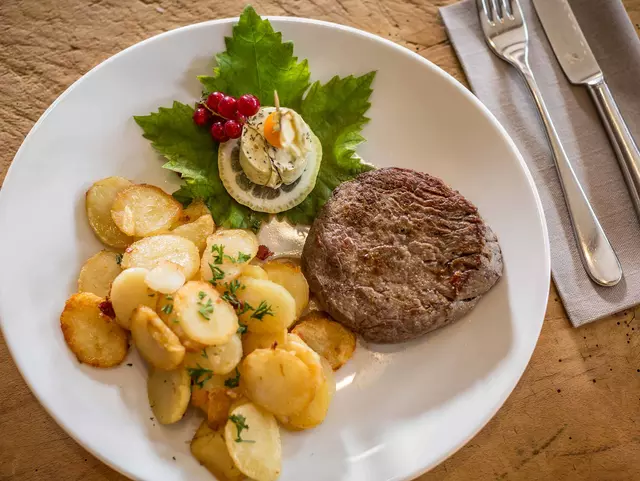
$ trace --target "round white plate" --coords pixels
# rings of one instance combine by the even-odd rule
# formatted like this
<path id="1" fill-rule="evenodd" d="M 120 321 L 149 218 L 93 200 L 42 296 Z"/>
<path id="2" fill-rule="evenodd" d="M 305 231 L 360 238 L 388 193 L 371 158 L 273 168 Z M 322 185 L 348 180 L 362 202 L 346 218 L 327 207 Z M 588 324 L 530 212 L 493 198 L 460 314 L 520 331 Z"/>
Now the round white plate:
<path id="1" fill-rule="evenodd" d="M 363 132 L 368 141 L 359 151 L 365 159 L 379 166 L 402 166 L 424 171 L 440 177 L 475 203 L 500 240 L 505 262 L 504 278 L 463 320 L 411 343 L 389 346 L 359 346 L 353 359 L 337 373 L 338 391 L 326 421 L 316 430 L 283 436 L 284 453 L 282 481 L 374 481 L 409 480 L 444 460 L 477 433 L 502 405 L 524 371 L 539 336 L 548 295 L 549 277 L 549 249 L 542 208 L 530 175 L 514 144 L 490 113 L 454 79 L 418 55 L 378 37 L 346 27 L 304 19 L 272 18 L 273 27 L 294 43 L 297 57 L 308 58 L 314 81 L 377 69 L 369 123 Z M 66 298 L 75 291 L 77 274 L 84 260 L 101 248 L 84 218 L 84 193 L 92 182 L 112 174 L 159 185 L 171 192 L 177 185 L 174 175 L 160 168 L 162 163 L 131 117 L 146 114 L 176 99 L 190 104 L 201 92 L 196 75 L 210 72 L 213 54 L 224 50 L 224 36 L 230 34 L 233 20 L 221 20 L 181 28 L 139 43 L 104 62 L 71 86 L 37 122 L 16 156 L 0 194 L 0 317 L 5 339 L 24 378 L 45 408 L 71 436 L 103 461 L 132 478 L 151 481 L 210 480 L 214 478 L 190 456 L 188 444 L 199 422 L 195 414 L 175 425 L 163 428 L 150 417 L 143 362 L 133 352 L 119 369 L 100 370 L 80 365 L 65 345 L 58 322 Z"/>

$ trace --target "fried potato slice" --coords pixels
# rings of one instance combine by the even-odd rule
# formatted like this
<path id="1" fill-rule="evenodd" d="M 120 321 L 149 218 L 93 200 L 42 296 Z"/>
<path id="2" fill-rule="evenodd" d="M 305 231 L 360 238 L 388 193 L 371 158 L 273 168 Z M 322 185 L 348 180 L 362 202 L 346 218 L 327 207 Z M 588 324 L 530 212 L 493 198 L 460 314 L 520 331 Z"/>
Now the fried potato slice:
<path id="1" fill-rule="evenodd" d="M 208 398 L 209 392 L 216 388 L 226 388 L 227 394 L 234 403 L 242 397 L 240 385 L 241 381 L 239 371 L 235 371 L 226 375 L 216 375 L 209 371 L 205 364 L 198 362 L 196 357 L 190 360 L 197 360 L 193 367 L 187 367 L 187 358 L 185 358 L 185 366 L 193 381 L 191 399 L 191 404 L 195 407 L 202 410 L 206 415 L 208 411 Z"/>
<path id="2" fill-rule="evenodd" d="M 221 481 L 240 481 L 245 479 L 245 475 L 235 466 L 234 462 L 230 456 L 225 442 L 224 433 L 224 429 L 214 430 L 210 428 L 205 419 L 196 432 L 190 446 L 191 452 L 196 459 L 212 473 L 215 477 Z"/>
<path id="3" fill-rule="evenodd" d="M 208 424 L 212 429 L 216 430 L 224 426 L 228 419 L 230 410 L 233 400 L 229 395 L 227 388 L 215 386 L 211 388 L 208 393 L 207 416 L 207 420 Z"/>
<path id="4" fill-rule="evenodd" d="M 149 271 L 145 279 L 147 286 L 152 289 L 163 294 L 170 294 L 176 291 L 185 284 L 186 281 L 183 269 L 181 266 L 169 261 L 163 260 L 155 267 Z"/>
<path id="5" fill-rule="evenodd" d="M 147 389 L 149 402 L 156 419 L 162 424 L 171 424 L 181 420 L 188 407 L 190 398 L 190 378 L 185 369 L 181 367 L 171 370 L 150 369 L 147 382 Z"/>
<path id="6" fill-rule="evenodd" d="M 144 237 L 168 230 L 180 216 L 182 212 L 182 206 L 177 200 L 156 186 L 143 184 L 131 186 L 118 192 L 111 207 L 111 216 L 116 226 L 126 235 L 138 237 Z"/>
<path id="7" fill-rule="evenodd" d="M 198 247 L 200 254 L 202 254 L 206 246 L 207 238 L 214 232 L 215 226 L 212 216 L 208 214 L 202 216 L 194 221 L 186 224 L 181 225 L 172 230 L 171 234 L 180 236 L 190 240 Z"/>
<path id="8" fill-rule="evenodd" d="M 332 367 L 326 359 L 320 358 L 323 373 L 321 385 L 317 388 L 316 393 L 310 404 L 300 412 L 289 416 L 277 416 L 278 421 L 286 428 L 295 431 L 313 428 L 322 423 L 326 417 L 332 399 L 335 393 L 335 380 Z"/>
<path id="9" fill-rule="evenodd" d="M 221 298 L 220 293 L 208 283 L 199 281 L 190 281 L 177 291 L 174 295 L 174 305 L 173 309 L 186 336 L 190 339 L 199 343 L 209 345 L 221 345 L 227 343 L 238 330 L 238 318 L 233 308 Z"/>
<path id="10" fill-rule="evenodd" d="M 292 332 L 297 335 L 312 349 L 320 355 L 329 361 L 334 370 L 338 369 L 346 363 L 353 355 L 356 345 L 356 339 L 355 334 L 340 324 L 333 320 L 325 313 L 318 311 L 313 311 L 302 318 L 298 324 L 293 328 Z"/>
<path id="11" fill-rule="evenodd" d="M 173 228 L 186 224 L 191 223 L 203 216 L 212 214 L 206 205 L 202 200 L 197 200 L 190 203 L 187 207 L 183 209 L 181 214 L 177 221 L 174 223 Z"/>
<path id="12" fill-rule="evenodd" d="M 229 453 L 237 468 L 247 476 L 256 481 L 275 481 L 281 472 L 282 452 L 279 427 L 273 415 L 264 411 L 252 403 L 246 403 L 234 408 L 230 414 L 229 419 L 225 427 L 225 440 Z"/>
<path id="13" fill-rule="evenodd" d="M 243 351 L 245 356 L 257 349 L 267 349 L 274 348 L 285 343 L 287 334 L 287 329 L 282 329 L 276 332 L 261 333 L 247 332 L 242 335 L 242 339 Z"/>
<path id="14" fill-rule="evenodd" d="M 179 319 L 175 313 L 173 305 L 174 299 L 173 294 L 159 294 L 156 307 L 156 312 L 162 320 L 178 337 L 182 344 L 188 352 L 199 352 L 208 346 L 194 341 L 187 337 L 180 325 Z"/>
<path id="15" fill-rule="evenodd" d="M 163 261 L 169 261 L 182 267 L 187 280 L 191 279 L 198 271 L 200 263 L 200 258 L 198 248 L 189 240 L 179 236 L 167 234 L 147 237 L 137 241 L 127 248 L 123 256 L 121 264 L 123 268 L 142 267 L 150 270 L 156 267 Z"/>
<path id="16" fill-rule="evenodd" d="M 247 277 L 256 279 L 267 280 L 269 279 L 266 271 L 259 266 L 250 264 L 244 266 L 241 272 L 241 277 Z"/>
<path id="17" fill-rule="evenodd" d="M 286 337 L 285 343 L 278 346 L 277 349 L 287 350 L 293 353 L 306 364 L 309 369 L 312 380 L 317 389 L 324 381 L 324 374 L 320 356 L 307 345 L 303 340 L 293 333 L 288 333 Z"/>
<path id="18" fill-rule="evenodd" d="M 207 238 L 206 245 L 201 262 L 200 270 L 202 280 L 208 281 L 213 280 L 223 289 L 225 284 L 239 277 L 243 269 L 256 255 L 259 245 L 256 235 L 250 231 L 238 229 L 231 229 L 227 230 L 219 230 Z"/>
<path id="19" fill-rule="evenodd" d="M 113 367 L 121 363 L 127 355 L 128 347 L 128 337 L 126 331 L 124 330 L 101 311 L 100 306 L 104 299 L 92 293 L 84 292 L 72 295 L 67 301 L 60 318 L 60 324 L 66 343 L 80 362 L 96 367 L 103 368 Z"/>
<path id="20" fill-rule="evenodd" d="M 240 315 L 240 322 L 246 325 L 249 332 L 261 333 L 274 332 L 278 333 L 287 328 L 295 321 L 296 304 L 290 293 L 283 287 L 271 281 L 242 277 L 239 282 L 245 287 L 237 291 L 237 299 L 253 308 Z"/>
<path id="21" fill-rule="evenodd" d="M 88 259 L 81 269 L 78 281 L 78 288 L 79 292 L 90 292 L 101 297 L 107 297 L 113 281 L 122 271 L 117 259 L 121 259 L 121 255 L 111 251 L 103 250 Z"/>
<path id="22" fill-rule="evenodd" d="M 132 238 L 121 231 L 114 222 L 111 216 L 111 209 L 115 199 L 119 192 L 134 185 L 130 181 L 121 177 L 108 177 L 93 184 L 86 193 L 85 202 L 85 206 L 88 220 L 91 227 L 97 236 L 105 245 L 116 248 L 124 248 L 133 242 Z"/>
<path id="23" fill-rule="evenodd" d="M 141 355 L 153 366 L 158 369 L 167 370 L 173 370 L 182 363 L 185 355 L 185 349 L 180 342 L 178 338 L 158 316 L 152 308 L 145 306 L 139 306 L 133 313 L 131 321 L 131 331 L 133 341 Z"/>
<path id="24" fill-rule="evenodd" d="M 122 327 L 129 330 L 131 329 L 131 317 L 134 311 L 138 306 L 143 305 L 150 307 L 155 307 L 157 301 L 155 292 L 147 287 L 145 280 L 148 272 L 145 268 L 131 268 L 123 271 L 116 277 L 112 283 L 109 296 L 116 316 L 116 322 Z"/>
<path id="25" fill-rule="evenodd" d="M 245 393 L 254 402 L 270 412 L 282 416 L 288 416 L 300 412 L 309 405 L 315 393 L 317 382 L 313 377 L 307 365 L 295 353 L 278 349 L 256 349 L 244 359 L 239 368 Z"/>
<path id="26" fill-rule="evenodd" d="M 296 304 L 296 317 L 297 319 L 309 303 L 309 286 L 306 279 L 303 274 L 299 265 L 289 261 L 276 261 L 265 262 L 262 267 L 267 274 L 269 280 L 284 287 L 294 297 Z"/>

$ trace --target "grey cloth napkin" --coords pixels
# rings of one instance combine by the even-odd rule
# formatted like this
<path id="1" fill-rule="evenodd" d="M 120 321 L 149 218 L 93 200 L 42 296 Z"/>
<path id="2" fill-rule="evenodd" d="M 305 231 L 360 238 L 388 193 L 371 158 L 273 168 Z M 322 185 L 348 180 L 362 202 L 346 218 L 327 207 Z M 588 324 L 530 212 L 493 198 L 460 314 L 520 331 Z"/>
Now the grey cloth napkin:
<path id="1" fill-rule="evenodd" d="M 530 0 L 520 0 L 530 37 L 530 61 L 533 71 L 572 164 L 610 241 L 618 255 L 624 271 L 623 280 L 615 287 L 600 287 L 591 282 L 582 266 L 571 229 L 567 211 L 549 147 L 531 97 L 517 71 L 492 53 L 486 45 L 479 24 L 475 0 L 467 0 L 440 10 L 451 41 L 474 93 L 489 109 L 506 129 L 520 150 L 532 173 L 543 203 L 550 237 L 552 275 L 572 324 L 577 327 L 640 303 L 640 224 L 634 210 L 614 153 L 594 105 L 586 88 L 571 85 L 566 78 L 550 46 Z M 578 21 L 604 73 L 605 78 L 636 141 L 640 143 L 640 41 L 620 0 L 569 0 Z"/>

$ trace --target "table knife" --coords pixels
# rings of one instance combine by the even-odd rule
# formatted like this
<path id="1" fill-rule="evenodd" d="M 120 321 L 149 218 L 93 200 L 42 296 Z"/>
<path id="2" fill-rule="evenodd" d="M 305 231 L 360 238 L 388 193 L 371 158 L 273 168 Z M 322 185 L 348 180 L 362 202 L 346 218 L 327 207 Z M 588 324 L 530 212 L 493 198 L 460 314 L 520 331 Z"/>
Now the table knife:
<path id="1" fill-rule="evenodd" d="M 627 185 L 637 214 L 640 218 L 640 152 L 636 143 L 628 128 L 606 83 L 602 72 L 586 40 L 567 0 L 533 0 L 533 4 L 554 52 L 566 76 L 572 84 L 587 86 L 604 125 L 614 150 Z"/>

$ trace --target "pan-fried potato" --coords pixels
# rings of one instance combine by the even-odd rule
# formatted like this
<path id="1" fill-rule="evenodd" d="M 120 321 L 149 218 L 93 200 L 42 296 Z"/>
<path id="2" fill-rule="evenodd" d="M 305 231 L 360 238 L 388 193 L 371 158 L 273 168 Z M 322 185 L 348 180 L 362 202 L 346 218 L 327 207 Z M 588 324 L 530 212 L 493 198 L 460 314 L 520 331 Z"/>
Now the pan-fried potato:
<path id="1" fill-rule="evenodd" d="M 317 384 L 308 367 L 301 359 L 292 352 L 276 349 L 257 349 L 247 356 L 240 365 L 240 373 L 246 395 L 254 402 L 274 414 L 288 416 L 300 412 L 308 406 L 315 394 Z"/>
<path id="2" fill-rule="evenodd" d="M 190 240 L 198 247 L 200 254 L 202 254 L 205 248 L 207 238 L 214 232 L 215 226 L 212 216 L 208 214 L 203 216 L 190 223 L 184 224 L 177 227 L 171 231 L 172 234 L 180 236 Z"/>
<path id="3" fill-rule="evenodd" d="M 123 271 L 117 261 L 119 254 L 111 251 L 104 250 L 99 252 L 87 260 L 81 269 L 78 281 L 78 288 L 79 292 L 90 292 L 101 297 L 108 297 L 112 281 Z"/>
<path id="4" fill-rule="evenodd" d="M 200 258 L 198 248 L 189 240 L 179 236 L 171 235 L 167 234 L 143 238 L 134 243 L 125 250 L 121 264 L 123 268 L 142 267 L 150 270 L 156 267 L 163 261 L 167 261 L 175 263 L 183 268 L 185 277 L 188 280 L 194 277 L 198 270 L 200 263 Z"/>
<path id="5" fill-rule="evenodd" d="M 246 287 L 237 291 L 237 297 L 241 302 L 249 304 L 253 308 L 240 315 L 240 322 L 247 325 L 248 331 L 257 333 L 280 332 L 288 327 L 295 321 L 296 311 L 296 304 L 294 299 L 285 288 L 271 281 L 242 277 L 241 284 Z"/>
<path id="6" fill-rule="evenodd" d="M 214 373 L 222 375 L 229 373 L 234 370 L 241 360 L 243 355 L 242 341 L 239 334 L 234 334 L 229 340 L 228 342 L 222 345 L 211 346 L 206 348 L 206 352 L 207 354 Z"/>
<path id="7" fill-rule="evenodd" d="M 296 318 L 299 316 L 309 303 L 309 286 L 299 266 L 291 262 L 275 261 L 271 261 L 262 265 L 262 267 L 268 275 L 268 279 L 273 282 L 282 286 L 289 291 L 295 300 L 296 304 Z"/>
<path id="8" fill-rule="evenodd" d="M 173 308 L 174 296 L 170 294 L 163 295 L 159 293 L 156 308 L 156 312 L 162 320 L 178 337 L 182 344 L 188 352 L 201 352 L 206 346 L 206 345 L 196 342 L 187 337 L 180 325 L 179 320 Z"/>
<path id="9" fill-rule="evenodd" d="M 244 266 L 241 273 L 241 277 L 247 277 L 251 278 L 264 280 L 268 280 L 268 276 L 265 270 L 258 266 L 249 264 Z"/>
<path id="10" fill-rule="evenodd" d="M 180 325 L 187 337 L 197 342 L 208 345 L 223 345 L 238 331 L 238 319 L 234 310 L 209 283 L 198 281 L 190 281 L 177 291 L 174 295 L 174 310 Z"/>
<path id="11" fill-rule="evenodd" d="M 116 322 L 122 327 L 129 330 L 131 329 L 131 317 L 134 311 L 138 306 L 143 305 L 151 307 L 155 307 L 157 300 L 156 298 L 157 294 L 148 288 L 145 281 L 148 271 L 143 268 L 132 268 L 122 271 L 112 282 L 110 294 L 109 296 L 116 316 Z"/>
<path id="12" fill-rule="evenodd" d="M 182 213 L 178 219 L 174 224 L 172 228 L 175 228 L 181 225 L 191 223 L 203 216 L 212 214 L 206 205 L 202 200 L 196 200 L 183 209 Z"/>
<path id="13" fill-rule="evenodd" d="M 156 368 L 166 370 L 171 370 L 176 368 L 183 361 L 185 354 L 185 349 L 180 342 L 178 338 L 158 316 L 152 308 L 145 306 L 139 306 L 133 313 L 131 321 L 131 331 L 133 340 L 140 354 L 152 365 Z"/>
<path id="14" fill-rule="evenodd" d="M 190 358 L 190 362 L 196 361 L 193 367 L 187 367 L 187 359 L 190 357 L 186 355 L 184 364 L 188 372 L 193 374 L 193 378 L 194 384 L 192 385 L 191 404 L 195 407 L 202 410 L 206 415 L 208 410 L 208 394 L 215 388 L 224 388 L 229 396 L 233 401 L 234 405 L 237 400 L 241 398 L 241 381 L 238 370 L 226 375 L 216 375 L 208 372 L 206 362 L 204 364 L 197 361 L 197 358 Z"/>
<path id="15" fill-rule="evenodd" d="M 116 248 L 124 248 L 133 242 L 133 239 L 121 231 L 114 222 L 111 216 L 111 209 L 114 201 L 119 192 L 133 185 L 130 181 L 121 177 L 108 177 L 93 184 L 86 193 L 85 206 L 89 224 L 99 239 L 108 246 Z"/>
<path id="16" fill-rule="evenodd" d="M 257 349 L 267 349 L 274 348 L 285 343 L 287 334 L 287 329 L 283 329 L 277 332 L 261 333 L 247 332 L 242 335 L 242 341 L 243 351 L 245 356 Z"/>
<path id="17" fill-rule="evenodd" d="M 111 208 L 111 216 L 117 227 L 126 235 L 138 237 L 144 237 L 168 230 L 180 216 L 182 212 L 182 205 L 171 196 L 156 186 L 143 184 L 131 186 L 118 192 Z"/>
<path id="18" fill-rule="evenodd" d="M 225 284 L 239 277 L 244 267 L 257 253 L 259 245 L 256 235 L 249 231 L 237 229 L 219 230 L 207 238 L 206 247 L 202 258 L 200 270 L 202 280 L 208 281 L 213 280 L 223 290 Z"/>
<path id="19" fill-rule="evenodd" d="M 190 396 L 190 378 L 185 369 L 180 367 L 176 369 L 170 370 L 151 369 L 149 375 L 147 382 L 148 399 L 153 412 L 157 420 L 162 424 L 170 424 L 179 421 L 183 416 L 189 404 Z"/>
<path id="20" fill-rule="evenodd" d="M 233 399 L 229 395 L 226 388 L 217 386 L 210 389 L 208 394 L 207 415 L 207 420 L 208 424 L 212 429 L 216 430 L 224 426 L 228 418 Z"/>
<path id="21" fill-rule="evenodd" d="M 221 481 L 240 481 L 245 479 L 245 475 L 236 467 L 230 455 L 225 442 L 224 433 L 224 429 L 213 430 L 207 425 L 207 421 L 203 421 L 195 434 L 190 446 L 191 452 L 196 459 L 212 473 L 215 477 Z"/>
<path id="22" fill-rule="evenodd" d="M 282 452 L 279 428 L 274 416 L 264 411 L 252 403 L 246 403 L 237 407 L 231 412 L 224 432 L 227 449 L 237 468 L 250 478 L 257 481 L 275 481 L 281 472 Z"/>
<path id="23" fill-rule="evenodd" d="M 60 318 L 60 324 L 66 343 L 80 362 L 96 367 L 105 368 L 116 366 L 122 362 L 126 356 L 128 349 L 128 337 L 126 332 L 108 317 L 101 312 L 100 305 L 105 299 L 88 292 L 73 294 L 67 301 Z"/>
<path id="24" fill-rule="evenodd" d="M 321 358 L 322 370 L 323 373 L 321 385 L 317 388 L 315 396 L 309 405 L 299 413 L 296 413 L 290 416 L 277 416 L 278 421 L 286 428 L 294 431 L 308 429 L 315 427 L 323 422 L 328 412 L 329 406 L 335 392 L 335 380 L 332 367 L 324 358 Z"/>
<path id="25" fill-rule="evenodd" d="M 340 324 L 334 321 L 325 313 L 318 311 L 314 311 L 303 317 L 297 325 L 293 328 L 292 332 L 300 337 L 306 344 L 323 357 L 329 361 L 335 371 L 348 361 L 353 355 L 356 345 L 356 338 L 353 332 L 350 331 Z"/>
<path id="26" fill-rule="evenodd" d="M 157 266 L 150 270 L 146 276 L 145 281 L 148 287 L 163 294 L 170 294 L 176 291 L 185 284 L 186 280 L 182 267 L 172 262 L 164 260 L 160 262 Z"/>
<path id="27" fill-rule="evenodd" d="M 307 345 L 296 335 L 292 333 L 288 333 L 286 338 L 286 342 L 277 348 L 289 351 L 293 353 L 306 364 L 309 369 L 311 377 L 316 387 L 319 387 L 324 381 L 324 374 L 320 356 Z"/>

